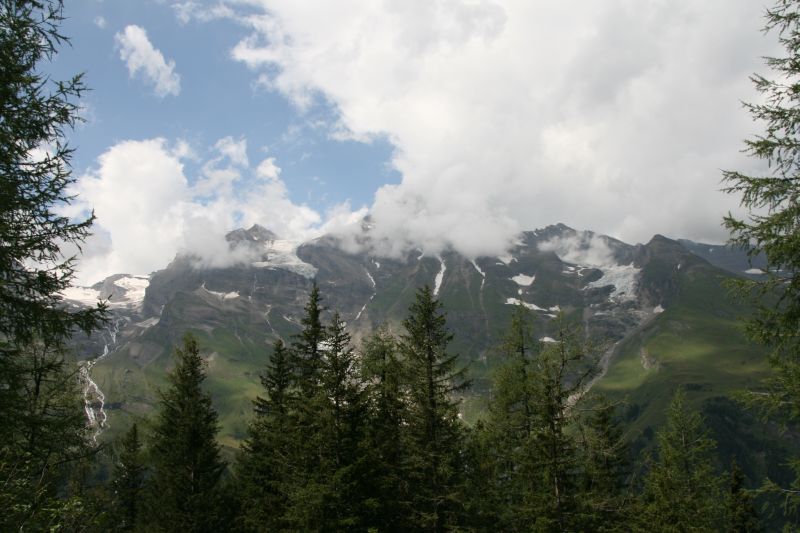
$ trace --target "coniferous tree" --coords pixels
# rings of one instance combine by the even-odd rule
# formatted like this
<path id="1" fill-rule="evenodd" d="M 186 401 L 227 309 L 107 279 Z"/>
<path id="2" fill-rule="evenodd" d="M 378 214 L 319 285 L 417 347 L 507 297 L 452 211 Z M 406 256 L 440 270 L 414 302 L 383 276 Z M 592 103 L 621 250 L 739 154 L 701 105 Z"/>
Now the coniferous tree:
<path id="1" fill-rule="evenodd" d="M 397 341 L 384 326 L 365 340 L 361 352 L 363 377 L 367 388 L 368 421 L 365 437 L 365 448 L 371 464 L 369 502 L 372 510 L 370 524 L 381 531 L 405 531 L 410 526 L 407 522 L 409 491 L 404 464 L 406 437 L 403 429 L 408 417 L 404 394 L 405 386 L 403 362 L 399 358 Z"/>
<path id="2" fill-rule="evenodd" d="M 800 2 L 796 0 L 776 0 L 771 7 L 766 9 L 764 31 L 774 32 L 784 50 L 782 54 L 765 58 L 766 65 L 773 71 L 771 75 L 754 74 L 750 78 L 762 96 L 758 103 L 745 103 L 744 107 L 754 119 L 764 125 L 765 132 L 745 141 L 745 153 L 767 164 L 761 174 L 749 175 L 735 171 L 722 172 L 727 191 L 740 197 L 740 204 L 750 212 L 741 218 L 729 213 L 724 219 L 724 225 L 731 233 L 731 243 L 745 249 L 751 257 L 762 256 L 767 260 L 764 275 L 757 279 L 739 279 L 734 282 L 742 296 L 754 298 L 758 311 L 747 322 L 747 330 L 751 338 L 771 348 L 770 363 L 774 374 L 766 380 L 765 388 L 750 396 L 750 403 L 763 410 L 764 414 L 797 423 L 800 418 L 800 144 L 798 137 L 800 117 L 797 112 L 800 94 L 797 88 L 800 81 Z M 800 506 L 800 459 L 794 457 L 790 463 L 796 479 L 789 488 L 768 480 L 764 488 L 785 498 L 787 514 L 795 514 Z"/>
<path id="3" fill-rule="evenodd" d="M 417 292 L 415 302 L 411 305 L 408 316 L 403 322 L 406 332 L 400 339 L 400 348 L 406 362 L 408 375 L 408 398 L 409 420 L 406 428 L 409 446 L 407 456 L 413 519 L 417 528 L 432 531 L 442 531 L 455 526 L 462 515 L 462 500 L 463 480 L 460 453 L 463 437 L 463 428 L 458 416 L 458 400 L 454 395 L 469 386 L 465 376 L 465 368 L 458 368 L 458 355 L 448 353 L 447 347 L 452 338 L 446 327 L 446 319 L 441 310 L 441 304 L 434 297 L 429 287 L 425 286 Z"/>
<path id="4" fill-rule="evenodd" d="M 629 507 L 628 479 L 630 475 L 630 462 L 629 453 L 619 421 L 615 417 L 615 406 L 603 398 L 598 398 L 593 406 L 587 406 L 589 413 L 587 419 L 581 423 L 580 460 L 583 480 L 580 497 L 582 505 L 582 521 L 586 528 L 596 531 L 613 531 L 624 530 L 627 526 L 624 522 L 629 519 L 628 513 Z"/>
<path id="5" fill-rule="evenodd" d="M 75 258 L 67 250 L 78 247 L 88 235 L 93 216 L 78 222 L 58 214 L 72 199 L 68 191 L 74 181 L 70 167 L 71 150 L 65 142 L 65 134 L 79 119 L 77 101 L 84 89 L 80 75 L 65 81 L 51 80 L 41 67 L 55 57 L 58 47 L 69 41 L 59 32 L 63 18 L 60 0 L 4 0 L 0 2 L 0 170 L 0 481 L 0 530 L 59 528 L 67 516 L 77 516 L 83 504 L 79 498 L 59 499 L 56 489 L 66 481 L 70 465 L 86 454 L 81 405 L 75 390 L 75 377 L 65 358 L 65 343 L 76 328 L 88 332 L 97 327 L 104 317 L 104 306 L 75 313 L 62 305 L 61 292 L 73 282 Z"/>
<path id="6" fill-rule="evenodd" d="M 289 360 L 293 372 L 292 383 L 298 396 L 292 418 L 293 423 L 291 467 L 286 484 L 287 502 L 286 519 L 293 529 L 317 530 L 321 527 L 326 501 L 330 496 L 323 472 L 327 444 L 324 439 L 324 419 L 319 413 L 325 413 L 328 400 L 324 394 L 321 380 L 323 348 L 327 340 L 327 333 L 322 323 L 323 308 L 319 288 L 314 282 L 301 321 L 303 328 L 292 340 Z"/>
<path id="7" fill-rule="evenodd" d="M 745 477 L 734 458 L 731 464 L 731 468 L 730 477 L 726 502 L 726 519 L 727 525 L 726 530 L 732 533 L 758 533 L 762 530 L 752 497 L 745 487 Z"/>
<path id="8" fill-rule="evenodd" d="M 168 531 L 207 532 L 220 531 L 227 528 L 226 510 L 222 505 L 223 498 L 220 488 L 220 478 L 226 466 L 220 456 L 220 447 L 216 440 L 218 429 L 217 413 L 213 410 L 210 395 L 201 388 L 205 377 L 205 364 L 199 352 L 199 347 L 195 338 L 188 334 L 184 337 L 183 348 L 176 348 L 176 365 L 167 377 L 169 387 L 161 393 L 150 445 L 150 457 L 153 468 L 152 477 L 149 481 L 149 528 Z"/>
<path id="9" fill-rule="evenodd" d="M 133 531 L 137 526 L 140 514 L 140 502 L 144 485 L 146 469 L 142 457 L 142 444 L 139 437 L 138 427 L 135 422 L 121 440 L 121 448 L 119 452 L 113 475 L 112 484 L 113 518 L 116 523 L 116 529 L 120 531 Z"/>
<path id="10" fill-rule="evenodd" d="M 282 530 L 286 528 L 287 494 L 289 487 L 296 427 L 293 420 L 296 395 L 292 385 L 293 374 L 287 350 L 282 341 L 277 340 L 266 372 L 260 379 L 266 395 L 255 400 L 254 405 L 255 416 L 249 427 L 249 435 L 242 447 L 237 467 L 242 505 L 241 528 L 252 531 L 269 530 Z"/>
<path id="11" fill-rule="evenodd" d="M 321 357 L 320 350 L 322 344 L 325 339 L 325 331 L 321 317 L 324 308 L 321 304 L 322 300 L 317 283 L 314 280 L 308 301 L 304 307 L 304 315 L 301 320 L 302 328 L 301 332 L 294 336 L 291 353 L 293 366 L 297 375 L 296 380 L 301 392 L 307 396 L 313 396 L 316 392 L 319 381 L 320 361 Z"/>
<path id="12" fill-rule="evenodd" d="M 520 304 L 512 313 L 510 327 L 498 350 L 503 359 L 503 364 L 494 371 L 492 392 L 486 423 L 475 427 L 470 433 L 469 447 L 471 460 L 470 475 L 476 477 L 470 487 L 478 493 L 470 495 L 470 499 L 487 521 L 495 521 L 499 529 L 511 531 L 528 529 L 532 518 L 522 513 L 523 503 L 537 487 L 533 465 L 526 448 L 535 424 L 531 364 L 538 347 L 532 336 L 529 311 Z"/>
<path id="13" fill-rule="evenodd" d="M 338 312 L 334 312 L 326 332 L 326 341 L 322 350 L 321 367 L 321 389 L 324 411 L 320 413 L 323 423 L 321 441 L 325 454 L 322 471 L 327 478 L 319 480 L 328 487 L 327 492 L 333 496 L 326 501 L 323 530 L 363 529 L 365 525 L 366 512 L 366 454 L 362 446 L 364 442 L 364 421 L 366 414 L 366 405 L 361 375 L 351 343 L 351 338 Z"/>
<path id="14" fill-rule="evenodd" d="M 597 370 L 597 348 L 585 340 L 583 336 L 569 327 L 560 318 L 556 342 L 546 344 L 532 363 L 531 387 L 532 409 L 534 413 L 534 426 L 525 449 L 533 468 L 538 486 L 525 506 L 526 511 L 540 530 L 567 530 L 576 528 L 579 524 L 579 502 L 580 472 L 578 443 L 569 428 L 574 424 L 574 403 L 579 400 L 586 386 Z"/>
<path id="15" fill-rule="evenodd" d="M 722 518 L 724 498 L 719 479 L 715 474 L 712 453 L 716 443 L 708 436 L 702 417 L 698 413 L 690 411 L 686 405 L 684 392 L 678 390 L 668 408 L 666 424 L 657 432 L 657 460 L 650 461 L 649 470 L 645 478 L 640 521 L 641 529 L 664 531 L 718 531 L 723 523 Z"/>
<path id="16" fill-rule="evenodd" d="M 58 492 L 69 479 L 73 468 L 81 468 L 80 460 L 94 453 L 88 432 L 75 370 L 69 371 L 63 352 L 41 343 L 33 343 L 24 348 L 18 347 L 13 356 L 0 360 L 3 369 L 0 388 L 0 409 L 3 413 L 0 435 L 0 507 L 0 530 L 38 530 L 65 525 L 65 519 L 81 521 L 80 512 L 85 506 L 79 494 L 62 499 Z"/>

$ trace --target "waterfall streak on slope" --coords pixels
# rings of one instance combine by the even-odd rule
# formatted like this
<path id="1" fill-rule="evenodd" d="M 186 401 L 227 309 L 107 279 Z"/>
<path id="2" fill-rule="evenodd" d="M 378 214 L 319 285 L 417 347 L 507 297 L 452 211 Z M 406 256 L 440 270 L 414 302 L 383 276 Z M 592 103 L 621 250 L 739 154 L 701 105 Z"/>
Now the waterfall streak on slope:
<path id="1" fill-rule="evenodd" d="M 105 395 L 91 376 L 91 370 L 96 363 L 109 355 L 116 348 L 117 338 L 121 325 L 126 321 L 120 318 L 113 321 L 112 326 L 103 335 L 105 341 L 102 354 L 93 360 L 81 362 L 79 369 L 79 380 L 82 386 L 84 402 L 84 410 L 86 414 L 88 426 L 93 429 L 92 440 L 96 446 L 98 437 L 108 426 L 108 418 L 105 408 Z"/>
<path id="2" fill-rule="evenodd" d="M 441 267 L 435 278 L 435 285 L 433 295 L 438 296 L 439 291 L 441 287 L 446 269 L 445 261 L 440 257 L 439 258 Z"/>
<path id="3" fill-rule="evenodd" d="M 371 283 L 373 288 L 373 292 L 368 300 L 362 307 L 355 317 L 354 321 L 357 321 L 359 319 L 369 303 L 372 301 L 376 294 L 376 283 L 373 277 L 368 270 L 364 269 Z M 378 266 L 379 268 L 379 263 Z"/>

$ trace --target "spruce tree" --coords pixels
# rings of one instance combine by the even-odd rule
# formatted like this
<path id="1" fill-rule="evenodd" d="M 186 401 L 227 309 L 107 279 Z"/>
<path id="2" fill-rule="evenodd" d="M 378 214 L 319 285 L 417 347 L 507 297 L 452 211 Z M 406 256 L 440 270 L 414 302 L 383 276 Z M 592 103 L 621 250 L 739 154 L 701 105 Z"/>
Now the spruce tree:
<path id="1" fill-rule="evenodd" d="M 326 477 L 321 482 L 328 486 L 328 491 L 332 496 L 326 503 L 323 530 L 364 529 L 366 516 L 366 470 L 368 466 L 365 451 L 362 447 L 364 442 L 364 422 L 366 414 L 366 405 L 361 375 L 350 337 L 338 312 L 334 312 L 328 327 L 321 360 L 321 392 L 326 401 L 321 403 L 325 409 L 320 414 L 323 422 L 321 440 L 325 454 L 322 471 Z"/>
<path id="2" fill-rule="evenodd" d="M 724 498 L 719 479 L 714 472 L 713 453 L 716 443 L 709 437 L 701 416 L 687 407 L 684 393 L 679 390 L 673 398 L 668 408 L 666 424 L 657 432 L 657 459 L 649 463 L 649 471 L 645 477 L 642 498 L 643 507 L 640 517 L 640 526 L 648 530 L 669 531 L 715 531 L 721 529 Z"/>
<path id="3" fill-rule="evenodd" d="M 458 400 L 455 395 L 469 386 L 465 378 L 466 369 L 458 366 L 458 355 L 449 353 L 447 348 L 453 336 L 447 330 L 441 303 L 435 299 L 430 288 L 426 286 L 418 290 L 415 301 L 410 307 L 408 316 L 403 323 L 406 333 L 400 338 L 400 349 L 406 362 L 408 375 L 408 399 L 409 419 L 407 429 L 409 447 L 407 455 L 412 509 L 415 526 L 422 530 L 441 531 L 454 527 L 463 514 L 461 496 L 463 481 L 460 453 L 464 430 L 458 416 Z"/>
<path id="4" fill-rule="evenodd" d="M 578 490 L 580 486 L 579 449 L 571 427 L 575 422 L 575 402 L 580 400 L 589 381 L 597 373 L 598 350 L 577 331 L 569 327 L 561 317 L 555 343 L 548 343 L 539 353 L 532 364 L 531 391 L 534 426 L 525 448 L 527 456 L 524 461 L 531 463 L 538 486 L 524 506 L 525 512 L 535 520 L 536 528 L 542 530 L 569 530 L 579 526 L 579 503 Z"/>
<path id="5" fill-rule="evenodd" d="M 595 400 L 593 405 L 586 405 L 581 408 L 588 410 L 588 416 L 581 422 L 580 459 L 582 472 L 581 501 L 582 521 L 587 529 L 598 531 L 616 531 L 624 528 L 629 508 L 628 479 L 631 473 L 629 452 L 620 422 L 615 416 L 615 406 L 601 397 Z"/>
<path id="6" fill-rule="evenodd" d="M 365 439 L 365 447 L 370 463 L 369 482 L 370 486 L 368 506 L 372 509 L 370 524 L 381 531 L 406 531 L 409 526 L 405 518 L 409 515 L 409 491 L 404 464 L 404 457 L 406 450 L 406 436 L 403 429 L 408 417 L 404 395 L 405 385 L 403 361 L 399 358 L 397 342 L 386 327 L 382 327 L 364 341 L 361 352 L 363 380 L 366 384 L 366 392 L 368 412 Z"/>
<path id="7" fill-rule="evenodd" d="M 136 529 L 141 511 L 140 506 L 146 471 L 142 455 L 142 444 L 139 437 L 138 427 L 135 422 L 121 439 L 119 452 L 112 479 L 112 517 L 116 523 L 116 530 L 121 531 L 132 531 Z"/>
<path id="8" fill-rule="evenodd" d="M 731 463 L 731 469 L 729 481 L 728 492 L 726 500 L 726 519 L 727 525 L 726 530 L 732 533 L 758 533 L 762 530 L 752 496 L 745 487 L 745 477 L 734 458 Z"/>
<path id="9" fill-rule="evenodd" d="M 536 467 L 527 448 L 536 423 L 534 398 L 532 361 L 538 350 L 538 343 L 534 342 L 530 320 L 530 312 L 520 304 L 514 310 L 508 332 L 499 348 L 504 363 L 493 372 L 493 388 L 485 427 L 475 428 L 472 434 L 474 444 L 490 452 L 483 462 L 484 469 L 491 469 L 490 480 L 476 480 L 477 486 L 483 490 L 482 500 L 491 500 L 499 527 L 508 530 L 518 530 L 527 526 L 533 519 L 532 513 L 524 513 L 524 502 L 529 501 L 539 485 L 536 480 Z"/>
<path id="10" fill-rule="evenodd" d="M 202 387 L 205 377 L 205 363 L 200 355 L 197 340 L 188 333 L 184 338 L 182 348 L 176 348 L 176 365 L 167 377 L 169 387 L 161 392 L 150 445 L 150 455 L 153 471 L 149 484 L 149 528 L 170 531 L 209 532 L 225 530 L 228 525 L 220 488 L 220 479 L 225 467 L 216 438 L 218 431 L 218 419 L 209 395 Z"/>
<path id="11" fill-rule="evenodd" d="M 291 353 L 293 366 L 297 375 L 297 383 L 302 393 L 308 396 L 314 395 L 318 385 L 321 353 L 320 348 L 325 338 L 325 329 L 323 325 L 321 316 L 324 309 L 318 285 L 314 281 L 308 300 L 304 308 L 304 315 L 301 320 L 302 328 L 301 332 L 294 336 Z"/>
<path id="12" fill-rule="evenodd" d="M 265 392 L 265 397 L 258 396 L 254 403 L 255 416 L 249 427 L 249 434 L 242 447 L 237 466 L 237 478 L 240 488 L 242 513 L 240 523 L 241 528 L 248 531 L 281 530 L 286 528 L 287 493 L 289 488 L 295 442 L 294 408 L 297 398 L 292 385 L 292 372 L 287 351 L 282 340 L 277 340 L 265 374 L 260 379 Z"/>
<path id="13" fill-rule="evenodd" d="M 324 473 L 327 444 L 324 439 L 325 418 L 320 415 L 327 412 L 328 399 L 324 395 L 321 379 L 323 348 L 327 340 L 327 334 L 322 322 L 322 298 L 315 281 L 304 309 L 304 315 L 301 320 L 302 330 L 293 337 L 289 359 L 292 370 L 292 384 L 298 396 L 292 418 L 294 427 L 290 471 L 286 489 L 288 497 L 286 519 L 293 529 L 318 530 L 322 525 L 326 503 L 331 497 Z"/>

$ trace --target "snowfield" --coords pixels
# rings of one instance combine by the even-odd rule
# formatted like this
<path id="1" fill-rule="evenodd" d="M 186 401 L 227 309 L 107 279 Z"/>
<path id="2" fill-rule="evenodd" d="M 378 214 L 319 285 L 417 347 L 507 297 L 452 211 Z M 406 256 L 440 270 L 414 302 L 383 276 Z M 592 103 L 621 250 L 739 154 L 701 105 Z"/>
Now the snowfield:
<path id="1" fill-rule="evenodd" d="M 149 285 L 149 276 L 125 276 L 114 281 L 113 284 L 124 291 L 123 297 L 116 296 L 109 300 L 108 304 L 111 309 L 140 309 L 145 296 L 146 289 Z M 91 307 L 96 305 L 98 301 L 107 298 L 109 294 L 102 294 L 101 291 L 86 287 L 69 287 L 61 293 L 66 300 Z"/>
<path id="2" fill-rule="evenodd" d="M 297 248 L 302 244 L 300 241 L 286 240 L 279 239 L 265 243 L 267 260 L 258 261 L 250 263 L 254 267 L 260 268 L 281 269 L 291 271 L 309 279 L 315 278 L 318 270 L 312 265 L 301 260 L 296 254 Z"/>

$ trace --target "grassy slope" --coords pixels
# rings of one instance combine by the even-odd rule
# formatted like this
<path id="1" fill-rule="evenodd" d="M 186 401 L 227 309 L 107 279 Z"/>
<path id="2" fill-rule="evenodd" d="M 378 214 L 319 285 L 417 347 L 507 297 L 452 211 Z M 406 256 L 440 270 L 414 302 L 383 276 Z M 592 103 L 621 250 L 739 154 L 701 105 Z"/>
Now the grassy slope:
<path id="1" fill-rule="evenodd" d="M 606 375 L 596 384 L 596 390 L 616 400 L 624 400 L 628 433 L 636 448 L 649 447 L 655 430 L 663 423 L 666 407 L 678 386 L 685 388 L 690 406 L 713 418 L 721 412 L 723 405 L 740 413 L 728 419 L 744 416 L 736 406 L 724 398 L 743 390 L 755 388 L 768 372 L 764 349 L 748 340 L 743 333 L 741 319 L 749 313 L 746 305 L 731 298 L 723 282 L 728 274 L 707 265 L 696 265 L 678 276 L 678 294 L 665 311 L 644 325 L 619 346 Z M 717 438 L 721 438 L 722 428 L 716 428 Z M 734 453 L 745 453 L 744 448 Z"/>

